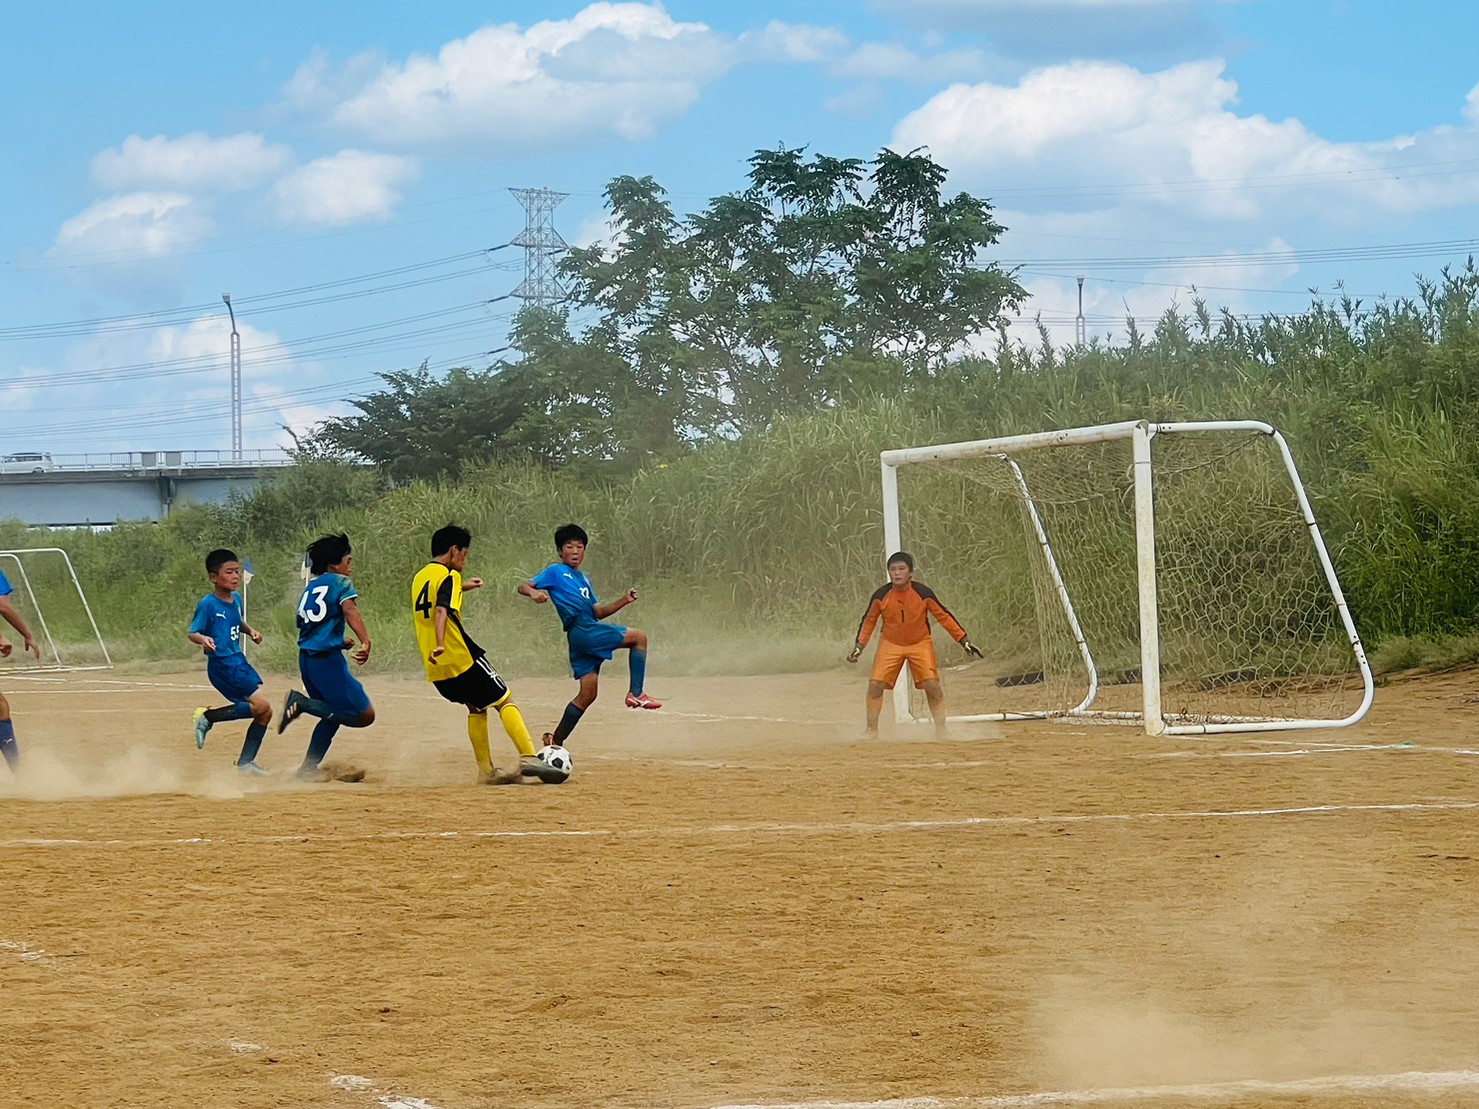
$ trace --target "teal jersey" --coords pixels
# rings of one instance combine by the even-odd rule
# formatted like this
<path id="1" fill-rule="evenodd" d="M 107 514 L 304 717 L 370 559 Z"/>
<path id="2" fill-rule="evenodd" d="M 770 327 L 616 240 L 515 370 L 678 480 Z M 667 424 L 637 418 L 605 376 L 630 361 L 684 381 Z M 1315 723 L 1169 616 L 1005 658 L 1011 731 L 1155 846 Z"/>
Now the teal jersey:
<path id="1" fill-rule="evenodd" d="M 324 573 L 313 578 L 307 583 L 300 600 L 296 617 L 300 650 L 318 653 L 341 651 L 346 648 L 343 603 L 358 596 L 348 576 L 332 573 Z"/>

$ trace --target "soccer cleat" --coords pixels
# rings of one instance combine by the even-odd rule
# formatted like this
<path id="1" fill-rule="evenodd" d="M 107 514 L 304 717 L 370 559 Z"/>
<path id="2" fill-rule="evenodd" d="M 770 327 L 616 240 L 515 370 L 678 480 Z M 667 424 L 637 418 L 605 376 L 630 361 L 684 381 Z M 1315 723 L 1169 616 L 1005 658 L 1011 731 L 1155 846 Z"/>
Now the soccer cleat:
<path id="1" fill-rule="evenodd" d="M 287 726 L 302 714 L 301 703 L 305 698 L 295 690 L 290 689 L 286 695 L 276 731 L 280 736 Z"/>
<path id="2" fill-rule="evenodd" d="M 625 704 L 627 708 L 656 710 L 662 708 L 662 703 L 645 693 L 639 694 L 628 693 L 625 700 Z"/>
<path id="3" fill-rule="evenodd" d="M 550 765 L 533 756 L 521 757 L 519 769 L 522 776 L 535 778 L 544 784 L 561 784 L 569 778 L 569 772 Z"/>
<path id="4" fill-rule="evenodd" d="M 236 770 L 243 775 L 257 777 L 265 777 L 270 776 L 270 772 L 254 762 L 236 763 Z"/>
<path id="5" fill-rule="evenodd" d="M 193 717 L 196 747 L 203 750 L 207 735 L 213 724 L 206 718 L 206 710 L 203 706 L 194 710 Z"/>

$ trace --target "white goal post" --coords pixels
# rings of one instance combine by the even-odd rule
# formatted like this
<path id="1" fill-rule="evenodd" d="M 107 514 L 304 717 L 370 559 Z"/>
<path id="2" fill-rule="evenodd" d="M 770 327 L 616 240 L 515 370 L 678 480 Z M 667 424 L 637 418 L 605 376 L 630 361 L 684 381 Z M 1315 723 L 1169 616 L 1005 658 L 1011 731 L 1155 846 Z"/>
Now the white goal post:
<path id="1" fill-rule="evenodd" d="M 39 661 L 23 651 L 17 635 L 0 619 L 0 632 L 16 646 L 4 668 L 10 671 L 74 671 L 112 668 L 112 660 L 67 551 L 60 548 L 31 548 L 0 551 L 0 568 L 11 581 L 14 592 L 11 599 L 20 615 L 30 624 L 41 652 Z"/>
<path id="2" fill-rule="evenodd" d="M 920 559 L 920 574 L 955 612 L 988 659 L 947 673 L 947 702 L 966 709 L 951 720 L 1081 719 L 1141 725 L 1148 734 L 1196 734 L 1342 727 L 1360 721 L 1372 704 L 1374 683 L 1365 653 L 1288 445 L 1276 428 L 1258 421 L 1130 422 L 882 452 L 883 525 L 886 551 L 909 550 Z M 913 720 L 907 674 L 893 691 L 898 721 Z"/>

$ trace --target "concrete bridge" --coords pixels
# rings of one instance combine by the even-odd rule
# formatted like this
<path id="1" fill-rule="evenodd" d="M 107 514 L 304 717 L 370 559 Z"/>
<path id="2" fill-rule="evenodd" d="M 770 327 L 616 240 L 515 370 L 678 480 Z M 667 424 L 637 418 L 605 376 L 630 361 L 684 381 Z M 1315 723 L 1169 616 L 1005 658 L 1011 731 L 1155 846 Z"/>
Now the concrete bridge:
<path id="1" fill-rule="evenodd" d="M 0 459 L 0 519 L 19 519 L 31 526 L 102 526 L 124 521 L 162 521 L 177 503 L 224 504 L 231 493 L 248 494 L 266 475 L 293 465 L 293 458 L 282 449 L 235 452 L 225 451 L 145 451 L 101 454 L 12 456 Z"/>

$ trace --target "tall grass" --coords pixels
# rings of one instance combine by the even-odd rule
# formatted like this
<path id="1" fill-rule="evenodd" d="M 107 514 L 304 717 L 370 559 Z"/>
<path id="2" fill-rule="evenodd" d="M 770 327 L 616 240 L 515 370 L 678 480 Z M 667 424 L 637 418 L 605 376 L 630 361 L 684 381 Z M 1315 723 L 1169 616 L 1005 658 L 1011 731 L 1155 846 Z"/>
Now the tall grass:
<path id="1" fill-rule="evenodd" d="M 552 614 L 515 596 L 514 587 L 553 558 L 551 534 L 559 523 L 579 521 L 593 534 L 587 566 L 600 592 L 611 595 L 635 585 L 643 600 L 621 616 L 653 634 L 654 665 L 670 671 L 814 666 L 836 659 L 849 640 L 865 596 L 882 578 L 878 451 L 884 448 L 1130 419 L 1263 419 L 1286 431 L 1362 631 L 1369 640 L 1462 637 L 1479 631 L 1479 276 L 1471 265 L 1420 287 L 1417 297 L 1385 303 L 1317 302 L 1300 314 L 1249 322 L 1194 304 L 1188 313 L 1169 313 L 1148 336 L 1130 327 L 1118 342 L 1068 350 L 1019 344 L 957 363 L 895 395 L 783 418 L 771 429 L 606 481 L 507 463 L 472 469 L 461 481 L 382 489 L 373 474 L 319 463 L 298 468 L 224 508 L 185 507 L 163 525 L 123 524 L 108 533 L 39 534 L 0 524 L 6 545 L 63 545 L 71 551 L 110 642 L 123 658 L 189 658 L 182 634 L 196 599 L 208 589 L 201 561 L 209 547 L 228 544 L 254 559 L 249 618 L 270 636 L 261 656 L 271 665 L 291 667 L 300 551 L 317 533 L 347 529 L 355 543 L 356 579 L 377 645 L 377 667 L 414 668 L 406 591 L 435 527 L 455 519 L 476 534 L 470 571 L 489 583 L 468 599 L 469 626 L 510 673 L 559 672 L 564 647 Z"/>

